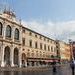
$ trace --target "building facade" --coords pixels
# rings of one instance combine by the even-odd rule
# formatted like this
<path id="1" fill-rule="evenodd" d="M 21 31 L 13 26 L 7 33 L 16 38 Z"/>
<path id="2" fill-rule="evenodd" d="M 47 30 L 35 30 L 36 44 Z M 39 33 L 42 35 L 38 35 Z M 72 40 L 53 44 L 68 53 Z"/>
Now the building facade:
<path id="1" fill-rule="evenodd" d="M 15 22 L 16 20 L 15 21 L 15 17 L 14 13 L 10 13 L 9 11 L 4 11 L 3 14 L 0 14 L 0 66 L 2 67 L 11 65 L 13 68 L 14 65 L 18 66 L 17 65 L 21 66 L 21 59 L 22 45 L 21 47 L 22 39 L 22 25 L 21 27 L 20 23 Z"/>
<path id="2" fill-rule="evenodd" d="M 5 10 L 4 12 L 0 14 L 0 66 L 3 67 L 9 67 L 7 66 L 15 67 L 32 66 L 39 66 L 48 65 L 51 61 L 52 63 L 52 55 L 57 56 L 56 45 L 56 41 L 47 37 L 36 32 L 27 28 L 22 25 L 21 26 L 21 22 L 17 20 L 15 14 L 13 12 L 9 11 L 7 11 Z"/>
<path id="3" fill-rule="evenodd" d="M 60 62 L 70 61 L 70 45 L 62 41 L 58 40 L 56 40 L 57 44 L 56 42 L 57 55 L 59 58 Z"/>
<path id="4" fill-rule="evenodd" d="M 73 42 L 70 42 L 71 54 L 71 59 L 74 59 L 75 61 L 75 41 L 71 41 Z"/>

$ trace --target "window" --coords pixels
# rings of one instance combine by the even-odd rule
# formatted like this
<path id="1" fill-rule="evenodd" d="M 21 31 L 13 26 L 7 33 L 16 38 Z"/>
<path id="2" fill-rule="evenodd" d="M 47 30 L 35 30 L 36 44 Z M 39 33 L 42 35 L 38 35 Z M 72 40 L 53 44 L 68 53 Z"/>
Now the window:
<path id="1" fill-rule="evenodd" d="M 27 51 L 27 56 L 30 57 L 30 53 L 28 52 Z"/>
<path id="2" fill-rule="evenodd" d="M 32 51 L 31 56 L 34 57 L 34 51 Z"/>
<path id="3" fill-rule="evenodd" d="M 48 45 L 48 51 L 50 51 L 50 47 Z"/>
<path id="4" fill-rule="evenodd" d="M 24 47 L 25 45 L 25 38 L 22 38 L 22 43 Z"/>
<path id="5" fill-rule="evenodd" d="M 42 52 L 40 50 L 40 57 L 42 57 Z"/>
<path id="6" fill-rule="evenodd" d="M 29 46 L 32 47 L 32 40 L 29 41 Z"/>
<path id="7" fill-rule="evenodd" d="M 51 45 L 51 52 L 53 52 L 53 47 Z"/>
<path id="8" fill-rule="evenodd" d="M 23 28 L 22 32 L 25 33 L 25 29 Z"/>
<path id="9" fill-rule="evenodd" d="M 45 57 L 45 53 L 43 51 L 43 57 Z"/>
<path id="10" fill-rule="evenodd" d="M 34 57 L 34 53 L 31 53 L 32 57 Z"/>
<path id="11" fill-rule="evenodd" d="M 30 31 L 29 35 L 32 36 L 32 33 Z"/>
<path id="12" fill-rule="evenodd" d="M 44 38 L 44 41 L 46 41 L 46 38 Z"/>
<path id="13" fill-rule="evenodd" d="M 56 48 L 54 46 L 54 52 L 56 52 Z"/>
<path id="14" fill-rule="evenodd" d="M 37 39 L 37 34 L 35 36 Z"/>
<path id="15" fill-rule="evenodd" d="M 44 46 L 44 50 L 46 50 L 46 43 Z"/>
<path id="16" fill-rule="evenodd" d="M 40 39 L 42 39 L 42 36 L 40 34 Z"/>
<path id="17" fill-rule="evenodd" d="M 8 25 L 6 28 L 6 37 L 12 38 L 11 37 L 11 27 Z"/>
<path id="18" fill-rule="evenodd" d="M 24 51 L 25 51 L 25 49 L 21 50 Z"/>
<path id="19" fill-rule="evenodd" d="M 57 45 L 56 48 L 59 48 Z"/>
<path id="20" fill-rule="evenodd" d="M 28 49 L 27 53 L 27 57 L 30 57 L 30 50 Z"/>
<path id="21" fill-rule="evenodd" d="M 49 42 L 49 38 L 47 41 Z"/>
<path id="22" fill-rule="evenodd" d="M 38 51 L 36 51 L 36 55 L 38 58 Z"/>
<path id="23" fill-rule="evenodd" d="M 15 32 L 15 39 L 18 40 L 19 40 L 19 31 L 16 27 Z"/>
<path id="24" fill-rule="evenodd" d="M 1 21 L 0 23 L 0 35 L 2 35 L 2 26 L 3 28 Z"/>
<path id="25" fill-rule="evenodd" d="M 42 49 L 42 43 L 40 43 L 40 49 Z"/>
<path id="26" fill-rule="evenodd" d="M 52 43 L 52 40 L 49 42 Z"/>
<path id="27" fill-rule="evenodd" d="M 35 48 L 38 48 L 37 42 L 35 42 Z"/>

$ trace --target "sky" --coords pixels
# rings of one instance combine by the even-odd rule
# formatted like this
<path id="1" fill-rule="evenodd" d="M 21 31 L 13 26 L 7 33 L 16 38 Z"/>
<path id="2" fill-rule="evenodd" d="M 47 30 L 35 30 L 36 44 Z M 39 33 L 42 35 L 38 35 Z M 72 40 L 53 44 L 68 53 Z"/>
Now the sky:
<path id="1" fill-rule="evenodd" d="M 21 18 L 22 20 L 22 24 L 27 27 L 37 32 L 49 37 L 54 39 L 58 39 L 64 41 L 68 41 L 70 39 L 75 40 L 75 0 L 0 0 L 0 5 L 2 8 L 2 4 L 5 5 L 10 6 L 10 8 L 12 8 L 16 14 L 18 18 Z"/>

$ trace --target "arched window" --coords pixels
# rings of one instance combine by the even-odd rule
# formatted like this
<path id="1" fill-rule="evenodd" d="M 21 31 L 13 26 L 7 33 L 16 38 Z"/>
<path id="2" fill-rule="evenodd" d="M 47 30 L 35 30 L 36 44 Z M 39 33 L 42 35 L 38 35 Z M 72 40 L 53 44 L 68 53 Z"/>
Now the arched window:
<path id="1" fill-rule="evenodd" d="M 11 37 L 11 27 L 8 25 L 6 28 L 6 37 L 12 38 Z"/>
<path id="2" fill-rule="evenodd" d="M 35 42 L 35 48 L 38 48 L 38 44 L 39 43 Z"/>
<path id="3" fill-rule="evenodd" d="M 6 46 L 4 52 L 4 61 L 6 66 L 9 65 L 10 65 L 10 47 L 8 46 Z"/>
<path id="4" fill-rule="evenodd" d="M 29 40 L 29 46 L 32 47 L 32 40 Z"/>
<path id="5" fill-rule="evenodd" d="M 19 64 L 19 52 L 18 48 L 15 48 L 14 51 L 14 64 L 18 66 Z"/>
<path id="6" fill-rule="evenodd" d="M 1 21 L 0 23 L 0 35 L 2 35 L 2 26 L 3 28 Z"/>
<path id="7" fill-rule="evenodd" d="M 18 40 L 19 40 L 19 31 L 16 27 L 15 32 L 15 39 Z"/>
<path id="8" fill-rule="evenodd" d="M 44 50 L 46 50 L 46 44 L 44 44 Z"/>

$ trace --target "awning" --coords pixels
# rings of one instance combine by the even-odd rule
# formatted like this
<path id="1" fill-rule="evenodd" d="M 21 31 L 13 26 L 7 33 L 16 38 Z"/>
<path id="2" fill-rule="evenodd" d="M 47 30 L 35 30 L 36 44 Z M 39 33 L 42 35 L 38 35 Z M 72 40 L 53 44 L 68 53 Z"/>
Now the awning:
<path id="1" fill-rule="evenodd" d="M 53 62 L 53 60 L 45 60 L 45 62 Z"/>
<path id="2" fill-rule="evenodd" d="M 58 62 L 58 60 L 45 60 L 45 62 L 51 62 L 55 61 Z"/>
<path id="3" fill-rule="evenodd" d="M 28 59 L 28 61 L 40 61 L 42 60 L 36 59 Z"/>

